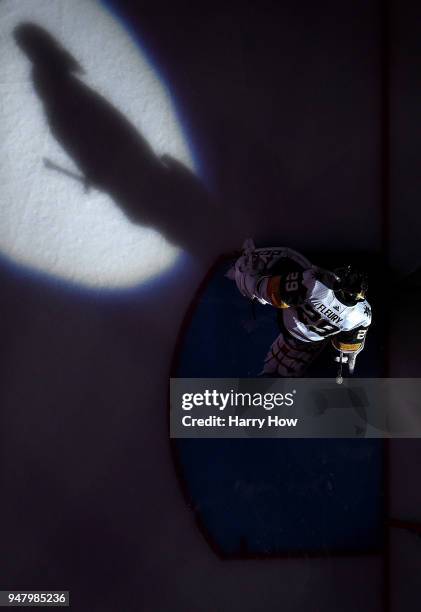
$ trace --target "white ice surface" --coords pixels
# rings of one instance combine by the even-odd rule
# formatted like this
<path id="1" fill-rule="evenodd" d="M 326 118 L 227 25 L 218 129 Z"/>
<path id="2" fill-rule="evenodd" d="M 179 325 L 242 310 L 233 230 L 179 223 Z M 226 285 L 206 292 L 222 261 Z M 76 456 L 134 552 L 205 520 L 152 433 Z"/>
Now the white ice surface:
<path id="1" fill-rule="evenodd" d="M 156 230 L 131 223 L 107 194 L 94 190 L 85 193 L 81 183 L 44 167 L 42 158 L 49 158 L 62 167 L 80 174 L 73 162 L 50 132 L 41 103 L 32 85 L 30 62 L 17 46 L 13 37 L 14 26 L 25 21 L 38 23 L 55 37 L 81 64 L 85 72 L 80 78 L 122 112 L 148 141 L 157 154 L 169 154 L 191 168 L 193 164 L 168 91 L 142 52 L 119 23 L 98 2 L 83 0 L 28 0 L 21 2 L 7 0 L 0 3 L 0 138 L 1 165 L 0 170 L 0 251 L 7 257 L 20 264 L 86 285 L 100 287 L 118 287 L 136 284 L 156 275 L 171 266 L 179 252 L 177 247 L 167 242 Z"/>

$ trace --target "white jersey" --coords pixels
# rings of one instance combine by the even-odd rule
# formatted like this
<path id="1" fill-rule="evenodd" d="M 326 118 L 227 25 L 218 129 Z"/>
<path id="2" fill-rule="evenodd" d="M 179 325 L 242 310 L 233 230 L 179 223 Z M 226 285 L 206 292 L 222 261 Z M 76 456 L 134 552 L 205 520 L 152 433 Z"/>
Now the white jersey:
<path id="1" fill-rule="evenodd" d="M 317 279 L 317 275 L 313 269 L 308 269 L 302 273 L 302 278 L 292 283 L 300 283 L 302 299 L 299 305 L 283 309 L 283 323 L 288 332 L 294 337 L 305 342 L 317 342 L 325 339 L 330 336 L 345 332 L 357 331 L 355 340 L 364 338 L 363 331 L 358 338 L 358 330 L 366 328 L 371 324 L 371 308 L 366 300 L 359 302 L 352 306 L 347 306 L 338 300 L 333 290 Z"/>
<path id="2" fill-rule="evenodd" d="M 282 321 L 286 332 L 295 339 L 305 343 L 317 343 L 331 336 L 333 344 L 338 350 L 357 351 L 363 347 L 366 332 L 371 322 L 371 309 L 369 303 L 365 300 L 350 306 L 343 303 L 337 298 L 331 286 L 332 274 L 313 266 L 305 257 L 289 248 L 252 249 L 237 260 L 231 275 L 241 293 L 245 296 L 282 309 Z"/>

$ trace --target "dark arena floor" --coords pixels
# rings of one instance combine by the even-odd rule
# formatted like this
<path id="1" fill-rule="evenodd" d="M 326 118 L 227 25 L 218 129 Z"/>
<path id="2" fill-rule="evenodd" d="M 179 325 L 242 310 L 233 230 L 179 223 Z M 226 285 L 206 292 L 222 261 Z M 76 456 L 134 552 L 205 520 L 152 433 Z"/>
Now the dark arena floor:
<path id="1" fill-rule="evenodd" d="M 169 377 L 256 377 L 278 328 L 275 309 L 247 302 L 224 274 L 246 238 L 252 237 L 257 246 L 289 246 L 327 269 L 352 261 L 368 270 L 373 321 L 354 376 L 369 378 L 420 378 L 420 142 L 421 7 L 407 0 L 338 2 L 269 2 L 188 3 L 183 0 L 1 0 L 0 5 L 0 109 L 2 160 L 0 171 L 0 290 L 1 294 L 0 469 L 0 585 L 9 590 L 69 590 L 72 610 L 86 612 L 420 612 L 421 529 L 420 439 L 288 439 L 169 439 Z M 338 370 L 328 347 L 307 376 L 334 379 Z"/>

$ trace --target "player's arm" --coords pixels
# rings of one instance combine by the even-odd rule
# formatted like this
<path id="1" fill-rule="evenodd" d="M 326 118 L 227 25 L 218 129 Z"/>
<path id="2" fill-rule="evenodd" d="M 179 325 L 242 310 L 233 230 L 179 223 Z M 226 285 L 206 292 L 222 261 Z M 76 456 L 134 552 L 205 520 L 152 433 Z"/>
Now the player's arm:
<path id="1" fill-rule="evenodd" d="M 307 293 L 308 289 L 303 283 L 303 272 L 295 270 L 281 275 L 269 275 L 267 271 L 251 270 L 239 272 L 237 268 L 236 275 L 236 279 L 237 285 L 242 294 L 252 299 L 256 299 L 263 304 L 268 304 L 278 308 L 285 308 L 298 305 L 303 302 Z"/>
<path id="2" fill-rule="evenodd" d="M 293 262 L 290 269 L 278 275 L 269 268 L 263 254 L 255 249 L 252 241 L 246 241 L 243 254 L 236 262 L 233 269 L 229 270 L 228 277 L 234 279 L 240 292 L 246 297 L 257 300 L 264 304 L 269 304 L 279 308 L 286 308 L 299 303 L 304 300 L 308 289 L 302 284 L 306 273 L 300 265 Z"/>
<path id="3" fill-rule="evenodd" d="M 364 347 L 366 335 L 370 325 L 361 325 L 353 330 L 341 332 L 332 337 L 332 344 L 336 350 L 346 353 L 359 353 Z"/>
<path id="4" fill-rule="evenodd" d="M 363 323 L 359 326 L 349 331 L 344 331 L 332 337 L 331 341 L 335 349 L 339 352 L 339 356 L 335 360 L 341 363 L 347 363 L 349 371 L 352 375 L 354 371 L 357 355 L 363 350 L 365 343 L 366 336 L 371 320 L 371 311 Z"/>
<path id="5" fill-rule="evenodd" d="M 272 276 L 267 280 L 266 291 L 268 301 L 274 306 L 278 308 L 287 308 L 291 306 L 297 306 L 304 302 L 307 292 L 307 288 L 304 283 L 303 270 L 292 270 L 281 275 Z"/>

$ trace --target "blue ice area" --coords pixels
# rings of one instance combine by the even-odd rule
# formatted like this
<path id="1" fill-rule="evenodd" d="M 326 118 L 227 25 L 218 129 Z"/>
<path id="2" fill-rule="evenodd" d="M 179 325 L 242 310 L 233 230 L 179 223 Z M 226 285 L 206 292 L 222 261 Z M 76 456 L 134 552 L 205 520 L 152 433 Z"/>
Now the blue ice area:
<path id="1" fill-rule="evenodd" d="M 208 539 L 223 556 L 283 555 L 291 553 L 350 554 L 381 549 L 383 526 L 383 444 L 376 440 L 346 440 L 204 439 L 196 440 L 180 439 L 174 441 L 179 472 L 188 498 Z M 254 377 L 259 373 L 265 353 L 278 331 L 274 309 L 257 305 L 254 316 L 249 302 L 240 295 L 232 282 L 224 277 L 229 264 L 225 261 L 215 268 L 191 311 L 179 347 L 175 375 L 182 377 Z M 331 355 L 326 355 L 311 375 L 332 376 Z M 361 376 L 376 375 L 375 358 L 367 352 Z"/>

